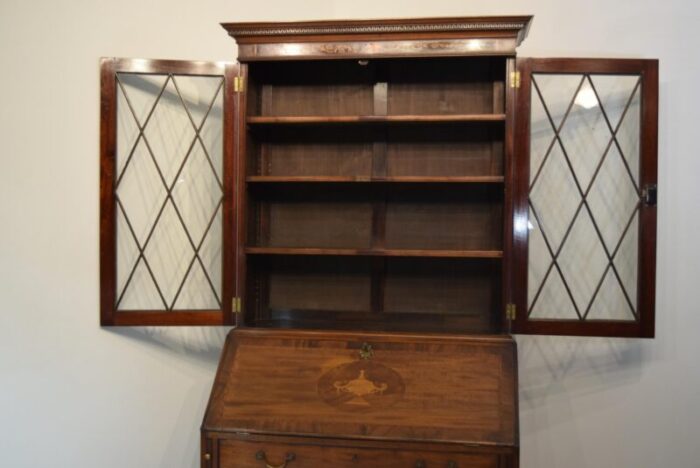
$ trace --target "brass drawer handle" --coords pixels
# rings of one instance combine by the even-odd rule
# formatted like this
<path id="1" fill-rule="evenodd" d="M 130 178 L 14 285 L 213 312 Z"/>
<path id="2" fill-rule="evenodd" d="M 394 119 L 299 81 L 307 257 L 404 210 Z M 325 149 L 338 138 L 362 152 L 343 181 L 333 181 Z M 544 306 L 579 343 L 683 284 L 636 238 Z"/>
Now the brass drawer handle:
<path id="1" fill-rule="evenodd" d="M 264 462 L 266 467 L 267 468 L 286 468 L 287 464 L 292 461 L 296 458 L 295 454 L 292 452 L 287 453 L 284 461 L 282 464 L 276 465 L 271 464 L 267 459 L 265 452 L 261 450 L 256 453 L 256 459 Z"/>

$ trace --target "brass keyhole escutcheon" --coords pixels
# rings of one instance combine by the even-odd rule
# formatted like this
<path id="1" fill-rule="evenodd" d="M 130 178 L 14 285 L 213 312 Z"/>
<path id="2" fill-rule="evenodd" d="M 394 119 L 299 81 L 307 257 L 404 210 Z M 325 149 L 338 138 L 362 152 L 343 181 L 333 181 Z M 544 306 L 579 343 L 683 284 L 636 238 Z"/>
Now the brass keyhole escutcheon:
<path id="1" fill-rule="evenodd" d="M 361 348 L 359 352 L 359 355 L 362 360 L 367 360 L 373 357 L 374 353 L 373 349 L 371 345 L 365 342 L 366 343 L 363 343 Z"/>

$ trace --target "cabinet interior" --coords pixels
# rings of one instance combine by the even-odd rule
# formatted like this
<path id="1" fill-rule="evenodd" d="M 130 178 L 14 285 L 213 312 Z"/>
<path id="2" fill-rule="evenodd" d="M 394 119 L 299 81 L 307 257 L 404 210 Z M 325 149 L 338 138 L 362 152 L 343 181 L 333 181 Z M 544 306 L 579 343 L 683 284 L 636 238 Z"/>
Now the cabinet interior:
<path id="1" fill-rule="evenodd" d="M 499 57 L 475 58 L 454 58 L 261 62 L 248 64 L 246 159 L 247 228 L 245 245 L 246 267 L 246 325 L 297 328 L 455 331 L 479 333 L 500 332 L 503 233 L 505 104 L 506 59 Z"/>

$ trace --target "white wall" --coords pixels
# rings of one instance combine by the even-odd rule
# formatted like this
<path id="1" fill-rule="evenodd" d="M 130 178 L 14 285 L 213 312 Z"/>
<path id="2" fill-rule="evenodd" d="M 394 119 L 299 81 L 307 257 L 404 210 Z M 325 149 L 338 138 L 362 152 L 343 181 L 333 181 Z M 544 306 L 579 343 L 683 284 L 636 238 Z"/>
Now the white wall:
<path id="1" fill-rule="evenodd" d="M 521 56 L 620 56 L 661 58 L 657 337 L 654 341 L 520 338 L 522 460 L 523 468 L 700 467 L 700 345 L 700 257 L 695 239 L 700 231 L 700 159 L 698 155 L 700 8 L 693 0 L 486 1 L 398 0 L 223 1 L 205 0 L 38 1 L 4 0 L 0 2 L 0 381 L 0 467 L 31 467 L 172 468 L 197 466 L 198 432 L 225 329 L 121 330 L 98 328 L 98 56 L 229 60 L 235 57 L 234 43 L 217 24 L 221 21 L 276 20 L 531 13 L 537 15 L 529 37 L 520 51 Z"/>

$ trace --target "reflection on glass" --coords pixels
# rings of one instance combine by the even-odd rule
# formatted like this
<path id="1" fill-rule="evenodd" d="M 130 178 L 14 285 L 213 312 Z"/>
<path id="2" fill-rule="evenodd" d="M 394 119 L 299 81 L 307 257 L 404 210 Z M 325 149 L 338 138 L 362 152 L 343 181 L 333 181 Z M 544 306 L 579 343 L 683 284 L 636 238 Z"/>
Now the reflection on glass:
<path id="1" fill-rule="evenodd" d="M 640 79 L 639 75 L 533 74 L 531 96 L 528 293 L 528 311 L 530 319 L 575 320 L 637 320 L 637 270 L 639 189 Z"/>
<path id="2" fill-rule="evenodd" d="M 115 189 L 117 204 L 117 310 L 208 310 L 221 308 L 221 223 L 223 143 L 223 77 L 118 73 L 117 80 L 117 180 Z"/>
<path id="3" fill-rule="evenodd" d="M 580 90 L 577 94 L 574 103 L 579 106 L 583 107 L 585 109 L 591 109 L 599 104 L 593 88 L 587 87 Z"/>

